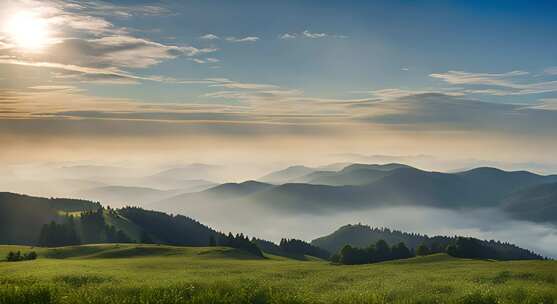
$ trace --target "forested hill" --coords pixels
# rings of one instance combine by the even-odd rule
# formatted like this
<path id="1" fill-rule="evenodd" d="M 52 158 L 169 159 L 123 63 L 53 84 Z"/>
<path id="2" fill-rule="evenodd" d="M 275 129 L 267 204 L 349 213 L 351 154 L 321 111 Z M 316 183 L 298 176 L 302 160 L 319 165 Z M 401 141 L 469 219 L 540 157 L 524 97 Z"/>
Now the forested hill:
<path id="1" fill-rule="evenodd" d="M 5 192 L 0 192 L 0 244 L 35 244 L 38 239 L 39 233 L 43 224 L 53 221 L 62 221 L 65 213 L 86 211 L 99 209 L 102 206 L 96 202 L 72 199 L 50 198 L 42 198 Z"/>
<path id="2" fill-rule="evenodd" d="M 158 243 L 177 245 L 202 246 L 208 245 L 211 237 L 217 242 L 219 238 L 226 238 L 226 236 L 188 217 L 179 215 L 174 216 L 159 212 L 146 210 L 134 207 L 128 207 L 120 209 L 105 209 L 98 203 L 83 200 L 42 198 L 10 193 L 0 193 L 0 244 L 22 244 L 56 246 L 67 245 L 78 243 L 133 242 Z"/>
<path id="3" fill-rule="evenodd" d="M 364 248 L 381 240 L 385 240 L 391 246 L 398 244 L 401 242 L 405 243 L 410 249 L 415 251 L 420 245 L 424 245 L 432 252 L 445 252 L 448 246 L 456 243 L 458 237 L 436 236 L 431 237 L 426 235 L 410 233 L 382 228 L 373 228 L 366 225 L 357 224 L 343 226 L 334 232 L 326 236 L 313 240 L 311 244 L 329 251 L 330 252 L 339 252 L 346 245 Z M 500 260 L 531 259 L 542 259 L 543 257 L 535 253 L 512 244 L 496 241 L 486 241 L 478 240 L 478 243 L 489 251 L 490 257 Z"/>
<path id="4" fill-rule="evenodd" d="M 161 212 L 146 210 L 135 207 L 127 207 L 120 209 L 103 208 L 99 203 L 79 200 L 65 199 L 53 199 L 34 197 L 10 193 L 0 193 L 0 244 L 20 244 L 53 247 L 82 244 L 105 243 L 153 243 L 186 246 L 214 246 L 218 245 L 239 248 L 258 256 L 263 256 L 258 247 L 242 234 L 235 235 L 218 232 L 188 217 L 180 215 L 171 215 Z"/>

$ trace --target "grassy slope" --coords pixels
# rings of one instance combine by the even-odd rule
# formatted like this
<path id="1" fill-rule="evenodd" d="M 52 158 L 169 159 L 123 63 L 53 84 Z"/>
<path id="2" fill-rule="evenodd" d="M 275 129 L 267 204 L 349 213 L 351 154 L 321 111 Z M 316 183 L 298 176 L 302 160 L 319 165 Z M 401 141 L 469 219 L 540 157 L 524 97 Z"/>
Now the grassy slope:
<path id="1" fill-rule="evenodd" d="M 457 259 L 441 255 L 369 265 L 347 266 L 335 266 L 322 261 L 295 261 L 271 256 L 267 259 L 257 259 L 235 249 L 217 247 L 211 248 L 200 248 L 147 245 L 89 245 L 50 249 L 34 248 L 39 254 L 39 260 L 13 263 L 0 262 L 0 303 L 19 303 L 33 299 L 38 303 L 84 303 L 124 303 L 125 299 L 130 303 L 208 303 L 270 303 L 440 303 L 450 302 L 463 303 L 552 303 L 557 302 L 557 261 L 530 261 L 500 262 Z M 29 251 L 28 247 L 0 246 L 0 257 L 13 250 Z"/>

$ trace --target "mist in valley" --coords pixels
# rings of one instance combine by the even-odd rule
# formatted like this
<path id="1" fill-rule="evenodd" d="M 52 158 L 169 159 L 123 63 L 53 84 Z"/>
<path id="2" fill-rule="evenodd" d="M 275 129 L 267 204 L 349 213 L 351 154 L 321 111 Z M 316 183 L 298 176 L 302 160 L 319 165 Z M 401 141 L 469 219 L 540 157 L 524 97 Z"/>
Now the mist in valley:
<path id="1" fill-rule="evenodd" d="M 429 235 L 466 236 L 512 243 L 550 257 L 557 257 L 557 226 L 518 220 L 491 208 L 445 209 L 432 207 L 402 206 L 388 207 L 388 202 L 382 206 L 352 210 L 348 209 L 303 211 L 283 210 L 265 202 L 213 197 L 209 198 L 199 193 L 230 181 L 259 180 L 273 170 L 286 168 L 282 162 L 263 162 L 248 166 L 242 162 L 222 164 L 183 163 L 174 161 L 166 163 L 138 164 L 121 163 L 101 164 L 94 162 L 51 163 L 12 165 L 0 175 L 0 190 L 49 197 L 67 197 L 87 199 L 117 208 L 129 205 L 176 214 L 186 215 L 222 232 L 244 233 L 250 236 L 278 242 L 282 238 L 296 238 L 309 241 L 331 233 L 343 225 L 360 223 L 374 227 L 381 227 Z M 310 164 L 321 170 L 338 170 L 354 161 L 403 162 L 423 168 L 434 161 L 435 157 L 417 156 L 382 156 L 340 155 L 327 160 L 332 161 Z M 490 163 L 471 160 L 437 161 L 437 167 L 449 171 Z M 535 170 L 536 165 L 532 164 L 531 170 Z M 510 164 L 506 167 L 519 166 Z"/>

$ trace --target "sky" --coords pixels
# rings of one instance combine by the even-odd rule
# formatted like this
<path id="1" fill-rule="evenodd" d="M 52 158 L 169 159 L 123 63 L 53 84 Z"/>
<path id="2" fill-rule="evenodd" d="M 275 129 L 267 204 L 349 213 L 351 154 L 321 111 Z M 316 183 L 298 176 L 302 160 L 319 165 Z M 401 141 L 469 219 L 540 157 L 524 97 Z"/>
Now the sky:
<path id="1" fill-rule="evenodd" d="M 21 1 L 5 0 L 0 3 L 0 139 L 3 144 L 0 159 L 4 164 L 34 161 L 142 161 L 166 159 L 211 162 L 268 162 L 323 163 L 342 160 L 338 155 L 425 155 L 441 159 L 468 159 L 519 164 L 539 168 L 557 168 L 554 153 L 557 147 L 557 11 L 552 1 L 113 1 Z"/>

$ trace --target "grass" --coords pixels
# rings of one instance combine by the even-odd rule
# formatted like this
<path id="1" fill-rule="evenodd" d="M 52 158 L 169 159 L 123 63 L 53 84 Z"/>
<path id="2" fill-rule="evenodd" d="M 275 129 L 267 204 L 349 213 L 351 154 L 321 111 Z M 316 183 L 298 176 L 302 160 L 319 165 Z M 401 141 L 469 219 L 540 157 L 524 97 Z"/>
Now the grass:
<path id="1" fill-rule="evenodd" d="M 33 248 L 40 255 L 38 260 L 9 263 L 0 261 L 0 304 L 17 303 L 162 303 L 391 303 L 557 303 L 557 261 L 522 261 L 502 262 L 456 259 L 442 254 L 370 265 L 340 266 L 317 260 L 301 261 L 269 256 L 265 259 L 258 259 L 235 249 L 218 247 L 212 248 L 199 248 L 125 244 L 76 246 L 51 249 Z M 12 246 L 0 246 L 0 257 L 13 250 L 29 251 L 30 247 Z"/>

